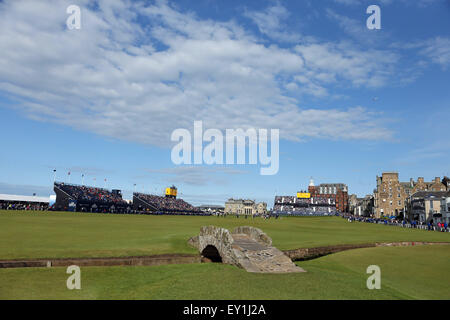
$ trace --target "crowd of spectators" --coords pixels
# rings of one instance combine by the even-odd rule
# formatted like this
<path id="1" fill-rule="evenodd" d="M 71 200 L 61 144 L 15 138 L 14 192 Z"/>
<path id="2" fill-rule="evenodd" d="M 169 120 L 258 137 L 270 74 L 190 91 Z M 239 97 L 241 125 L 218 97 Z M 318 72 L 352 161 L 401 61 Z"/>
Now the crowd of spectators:
<path id="1" fill-rule="evenodd" d="M 273 211 L 275 214 L 286 215 L 297 215 L 301 216 L 306 215 L 314 215 L 318 216 L 325 215 L 336 215 L 337 213 L 334 201 L 329 202 L 328 198 L 298 198 L 294 196 L 275 196 L 274 206 Z"/>
<path id="2" fill-rule="evenodd" d="M 337 213 L 335 207 L 314 206 L 302 207 L 304 206 L 283 205 L 275 204 L 273 209 L 273 213 L 283 215 L 319 215 L 317 216 L 324 215 L 334 215 Z"/>
<path id="3" fill-rule="evenodd" d="M 36 203 L 13 202 L 1 202 L 0 205 L 0 210 L 21 210 L 40 211 L 44 211 L 48 210 L 48 204 Z"/>
<path id="4" fill-rule="evenodd" d="M 139 193 L 134 193 L 134 196 L 140 199 L 154 207 L 159 211 L 182 212 L 194 212 L 199 211 L 195 207 L 185 201 L 181 199 L 166 197 L 159 196 Z"/>
<path id="5" fill-rule="evenodd" d="M 355 222 L 353 221 L 362 222 L 380 224 L 395 226 L 406 228 L 411 228 L 431 231 L 450 232 L 449 226 L 447 222 L 436 222 L 430 221 L 426 222 L 413 220 L 411 221 L 399 219 L 376 218 L 366 217 L 362 217 L 350 215 L 346 215 L 342 216 L 350 222 Z"/>
<path id="6" fill-rule="evenodd" d="M 275 196 L 275 204 L 285 205 L 288 204 L 308 204 L 310 203 L 310 199 L 306 199 L 298 198 L 294 196 Z"/>
<path id="7" fill-rule="evenodd" d="M 197 211 L 153 211 L 143 212 L 137 211 L 136 213 L 140 214 L 155 215 L 170 215 L 175 216 L 179 215 L 186 216 L 210 216 L 214 215 L 212 213 Z"/>
<path id="8" fill-rule="evenodd" d="M 126 201 L 123 200 L 121 195 L 117 194 L 105 189 L 86 186 L 80 186 L 61 183 L 55 183 L 56 188 L 57 187 L 66 193 L 72 198 L 76 200 L 88 201 L 93 202 L 101 203 L 105 203 L 126 204 Z"/>

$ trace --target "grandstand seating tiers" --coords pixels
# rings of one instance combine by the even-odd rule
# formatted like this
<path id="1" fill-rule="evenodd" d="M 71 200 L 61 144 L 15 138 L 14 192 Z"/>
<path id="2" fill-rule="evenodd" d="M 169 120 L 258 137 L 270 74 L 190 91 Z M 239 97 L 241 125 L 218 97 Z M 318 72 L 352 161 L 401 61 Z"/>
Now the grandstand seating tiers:
<path id="1" fill-rule="evenodd" d="M 56 201 L 54 207 L 55 210 L 69 210 L 71 203 L 74 207 L 74 211 L 101 212 L 125 212 L 131 210 L 131 208 L 126 201 L 122 199 L 120 192 L 112 192 L 106 189 L 87 186 L 83 186 L 58 182 L 54 182 L 54 190 L 56 194 Z"/>
<path id="2" fill-rule="evenodd" d="M 310 216 L 312 215 L 316 216 L 327 215 L 334 215 L 337 213 L 335 203 L 329 199 L 315 198 L 298 198 L 294 196 L 275 196 L 273 212 L 274 214 L 285 215 L 297 215 L 301 216 L 306 215 Z"/>
<path id="3" fill-rule="evenodd" d="M 154 195 L 139 193 L 133 193 L 133 203 L 134 209 L 139 211 L 144 210 L 156 211 L 165 212 L 181 212 L 192 213 L 199 212 L 199 210 L 190 204 L 183 200 L 172 197 L 165 197 Z"/>

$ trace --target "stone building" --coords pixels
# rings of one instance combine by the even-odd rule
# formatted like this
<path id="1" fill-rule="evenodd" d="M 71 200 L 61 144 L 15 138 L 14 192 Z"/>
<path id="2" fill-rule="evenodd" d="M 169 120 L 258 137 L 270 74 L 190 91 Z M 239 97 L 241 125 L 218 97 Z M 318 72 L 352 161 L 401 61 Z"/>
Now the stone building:
<path id="1" fill-rule="evenodd" d="M 444 176 L 443 180 L 442 178 L 442 182 L 446 187 L 448 192 L 449 190 L 450 192 L 450 178 L 446 176 Z"/>
<path id="2" fill-rule="evenodd" d="M 367 217 L 372 216 L 373 212 L 374 202 L 374 196 L 372 195 L 367 195 L 363 198 L 358 198 L 356 199 L 356 203 L 350 212 L 354 215 Z"/>
<path id="3" fill-rule="evenodd" d="M 410 217 L 411 219 L 423 222 L 430 222 L 432 219 L 434 223 L 439 222 L 447 222 L 448 217 L 447 216 L 449 200 L 450 200 L 450 192 L 444 191 L 420 191 L 415 193 L 411 197 L 411 213 Z"/>
<path id="4" fill-rule="evenodd" d="M 423 177 L 419 177 L 416 182 L 411 178 L 409 182 L 401 182 L 402 186 L 405 188 L 405 192 L 410 196 L 416 193 L 416 192 L 425 191 L 447 191 L 448 188 L 445 179 L 446 177 L 444 178 L 442 183 L 439 177 L 435 177 L 434 181 L 429 182 L 425 182 Z"/>
<path id="5" fill-rule="evenodd" d="M 253 200 L 243 199 L 235 199 L 231 198 L 225 203 L 225 207 L 224 214 L 241 215 L 262 215 L 267 213 L 267 205 L 265 202 L 261 202 L 257 203 Z"/>
<path id="6" fill-rule="evenodd" d="M 402 214 L 410 213 L 411 209 L 410 198 L 416 193 L 424 191 L 443 192 L 449 188 L 437 177 L 432 182 L 426 182 L 423 177 L 419 177 L 416 183 L 412 177 L 409 182 L 401 182 L 399 181 L 397 172 L 384 172 L 381 177 L 377 176 L 377 187 L 374 191 L 374 199 L 375 215 L 376 217 L 385 216 L 398 216 Z M 444 177 L 443 182 L 447 182 Z"/>
<path id="7" fill-rule="evenodd" d="M 399 181 L 397 172 L 384 172 L 381 177 L 377 176 L 377 187 L 374 191 L 374 204 L 375 210 L 374 215 L 378 218 L 382 216 L 398 216 L 405 213 L 406 204 L 406 200 L 409 195 L 407 194 L 403 185 Z"/>
<path id="8" fill-rule="evenodd" d="M 442 217 L 441 218 L 441 222 L 445 223 L 450 224 L 450 191 L 448 191 L 446 196 L 445 198 L 441 200 L 441 213 Z"/>
<path id="9" fill-rule="evenodd" d="M 358 204 L 358 201 L 359 199 L 356 194 L 351 194 L 349 197 L 348 203 L 349 207 L 349 212 L 352 213 L 353 213 Z"/>

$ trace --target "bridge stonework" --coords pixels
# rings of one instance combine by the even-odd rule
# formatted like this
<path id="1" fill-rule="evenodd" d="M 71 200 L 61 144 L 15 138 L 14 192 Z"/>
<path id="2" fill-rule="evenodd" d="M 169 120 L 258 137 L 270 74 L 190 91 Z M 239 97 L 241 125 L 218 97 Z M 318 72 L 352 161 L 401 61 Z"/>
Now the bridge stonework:
<path id="1" fill-rule="evenodd" d="M 237 266 L 251 272 L 270 273 L 304 272 L 304 270 L 293 263 L 290 258 L 281 251 L 272 246 L 272 239 L 259 229 L 247 226 L 236 227 L 231 233 L 226 229 L 213 226 L 203 226 L 198 236 L 189 239 L 188 243 L 198 249 L 202 256 L 214 261 L 218 261 L 213 255 L 215 253 L 219 255 L 223 263 Z"/>

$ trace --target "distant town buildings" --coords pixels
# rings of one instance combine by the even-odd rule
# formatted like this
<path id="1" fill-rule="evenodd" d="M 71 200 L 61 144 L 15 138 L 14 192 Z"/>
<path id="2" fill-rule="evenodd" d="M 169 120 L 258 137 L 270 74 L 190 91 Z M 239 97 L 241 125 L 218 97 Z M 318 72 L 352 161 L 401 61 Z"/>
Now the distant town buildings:
<path id="1" fill-rule="evenodd" d="M 411 197 L 411 206 L 410 204 L 411 211 L 410 218 L 422 222 L 427 222 L 432 219 L 436 221 L 433 222 L 448 222 L 447 217 L 448 210 L 448 206 L 450 201 L 450 196 L 449 192 L 445 191 L 421 191 L 414 193 Z"/>
<path id="2" fill-rule="evenodd" d="M 235 199 L 231 198 L 225 202 L 225 207 L 224 214 L 243 215 L 262 215 L 267 213 L 267 205 L 265 202 L 261 202 L 257 203 L 253 200 L 243 199 Z"/>
<path id="3" fill-rule="evenodd" d="M 408 196 L 404 186 L 399 182 L 398 173 L 396 172 L 384 172 L 381 177 L 377 176 L 377 186 L 374 192 L 375 217 L 388 216 L 398 216 L 405 213 L 406 204 L 406 200 Z"/>
<path id="4" fill-rule="evenodd" d="M 448 208 L 446 200 L 449 195 L 450 185 L 450 180 L 447 176 L 442 179 L 435 177 L 434 181 L 426 182 L 424 178 L 420 177 L 415 181 L 411 178 L 409 182 L 400 182 L 398 172 L 384 172 L 381 177 L 377 176 L 376 179 L 377 185 L 374 191 L 374 213 L 375 217 L 387 216 L 404 217 L 415 220 L 426 222 L 434 218 L 439 219 L 443 217 L 446 218 L 446 211 Z"/>
<path id="5" fill-rule="evenodd" d="M 348 206 L 349 202 L 348 195 L 348 185 L 341 183 L 323 183 L 316 187 L 313 180 L 311 180 L 309 185 L 308 190 L 312 198 L 316 198 L 331 199 L 336 204 L 336 208 L 338 212 L 348 212 Z"/>
<path id="6" fill-rule="evenodd" d="M 224 212 L 224 206 L 216 205 L 201 205 L 196 207 L 201 211 L 206 213 L 219 214 Z"/>
<path id="7" fill-rule="evenodd" d="M 367 195 L 363 198 L 359 198 L 355 195 L 357 194 L 353 194 L 349 196 L 349 212 L 353 214 L 353 215 L 360 216 L 368 217 L 372 215 L 373 214 L 374 204 L 374 196 L 372 195 Z"/>
<path id="8" fill-rule="evenodd" d="M 416 183 L 412 178 L 411 178 L 409 182 L 404 182 L 400 183 L 403 185 L 408 196 L 420 191 L 446 191 L 447 189 L 447 185 L 441 182 L 440 178 L 436 177 L 433 181 L 429 182 L 425 182 L 423 177 L 419 177 Z"/>

